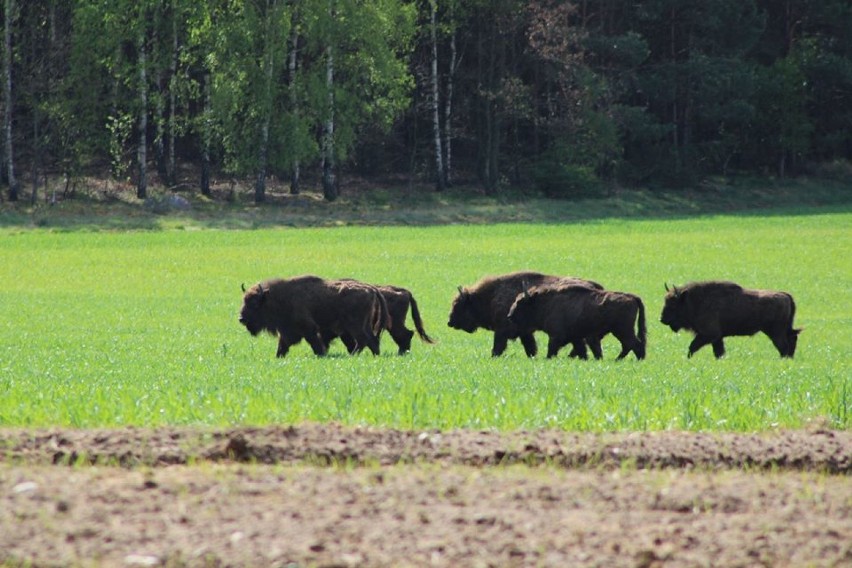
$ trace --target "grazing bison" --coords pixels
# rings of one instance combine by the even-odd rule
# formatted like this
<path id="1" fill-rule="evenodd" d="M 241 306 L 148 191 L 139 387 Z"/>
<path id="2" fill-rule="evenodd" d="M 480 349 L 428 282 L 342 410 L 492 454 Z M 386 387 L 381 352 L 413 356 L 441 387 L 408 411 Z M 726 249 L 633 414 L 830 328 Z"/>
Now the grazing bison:
<path id="1" fill-rule="evenodd" d="M 390 285 L 377 285 L 376 288 L 384 298 L 387 304 L 391 323 L 388 331 L 392 338 L 398 346 L 398 355 L 409 353 L 411 346 L 411 341 L 415 332 L 405 326 L 407 316 L 410 308 L 413 322 L 418 336 L 425 342 L 431 344 L 436 343 L 425 331 L 416 300 L 408 289 Z M 348 351 L 353 354 L 357 348 L 354 339 L 346 333 L 340 336 Z M 327 346 L 337 335 L 332 332 L 323 332 L 323 339 Z"/>
<path id="2" fill-rule="evenodd" d="M 597 359 L 601 358 L 599 340 L 608 333 L 612 333 L 621 343 L 622 349 L 617 358 L 622 359 L 632 351 L 638 360 L 645 359 L 647 330 L 644 304 L 638 296 L 629 293 L 609 291 L 564 282 L 534 287 L 518 295 L 509 310 L 508 319 L 524 332 L 543 331 L 549 335 L 548 358 L 555 357 L 560 349 L 567 343 L 582 344 L 583 339 L 595 338 L 597 342 L 588 342 Z M 633 330 L 638 317 L 638 336 Z"/>
<path id="3" fill-rule="evenodd" d="M 505 350 L 510 339 L 520 338 L 528 357 L 534 357 L 537 352 L 537 345 L 533 333 L 519 330 L 517 326 L 507 318 L 508 312 L 516 297 L 528 287 L 558 282 L 563 280 L 573 282 L 578 285 L 602 289 L 600 284 L 587 280 L 547 275 L 536 272 L 525 271 L 484 278 L 472 286 L 463 288 L 459 286 L 459 293 L 452 303 L 448 324 L 449 327 L 473 333 L 480 327 L 494 332 L 492 356 L 500 356 Z M 581 340 L 574 344 L 573 356 L 580 356 L 586 350 Z"/>
<path id="4" fill-rule="evenodd" d="M 277 356 L 284 357 L 291 346 L 304 339 L 308 342 L 316 355 L 323 356 L 327 351 L 327 345 L 322 338 L 323 332 L 352 337 L 355 347 L 352 352 L 358 352 L 367 346 L 375 356 L 380 353 L 379 338 L 382 329 L 390 327 L 387 303 L 375 287 L 355 281 L 325 280 L 316 276 L 307 275 L 288 279 L 269 279 L 254 285 L 245 292 L 239 320 L 253 336 L 265 331 L 279 337 Z"/>
<path id="5" fill-rule="evenodd" d="M 715 357 L 720 359 L 725 353 L 723 338 L 729 336 L 749 336 L 761 331 L 769 337 L 782 357 L 793 357 L 796 349 L 798 336 L 801 330 L 792 328 L 796 307 L 792 296 L 786 292 L 746 289 L 735 283 L 723 281 L 691 282 L 681 287 L 665 285 L 667 293 L 660 321 L 677 333 L 681 328 L 692 331 L 695 336 L 689 347 L 688 358 L 706 344 L 712 344 Z"/>

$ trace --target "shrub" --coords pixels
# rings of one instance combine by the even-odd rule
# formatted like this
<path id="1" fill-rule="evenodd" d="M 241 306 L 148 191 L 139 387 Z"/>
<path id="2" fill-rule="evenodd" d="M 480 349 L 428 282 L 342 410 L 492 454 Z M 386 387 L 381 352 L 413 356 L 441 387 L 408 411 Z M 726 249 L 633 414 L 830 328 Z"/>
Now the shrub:
<path id="1" fill-rule="evenodd" d="M 572 164 L 562 158 L 562 153 L 557 150 L 548 150 L 534 163 L 532 172 L 535 186 L 548 197 L 555 198 L 575 198 L 596 196 L 602 194 L 602 186 L 592 167 Z"/>

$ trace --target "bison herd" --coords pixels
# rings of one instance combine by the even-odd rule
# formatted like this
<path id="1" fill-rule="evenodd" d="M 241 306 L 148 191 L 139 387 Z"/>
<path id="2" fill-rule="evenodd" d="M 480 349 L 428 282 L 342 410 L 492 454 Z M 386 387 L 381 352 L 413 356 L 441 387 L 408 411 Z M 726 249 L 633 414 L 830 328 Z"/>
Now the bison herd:
<path id="1" fill-rule="evenodd" d="M 645 305 L 638 295 L 607 290 L 600 284 L 590 280 L 525 271 L 484 278 L 469 287 L 460 287 L 450 309 L 448 327 L 472 333 L 481 328 L 494 332 L 491 356 L 499 356 L 506 350 L 509 340 L 520 339 L 528 357 L 537 355 L 536 331 L 543 331 L 549 338 L 547 358 L 555 357 L 562 347 L 571 344 L 570 356 L 587 360 L 589 349 L 597 360 L 602 358 L 601 340 L 610 333 L 621 343 L 620 360 L 632 352 L 637 359 L 645 359 L 647 342 Z M 415 332 L 405 326 L 409 310 L 417 335 L 426 343 L 435 343 L 424 328 L 417 302 L 409 290 L 395 286 L 369 284 L 351 279 L 330 280 L 308 275 L 285 279 L 267 279 L 245 289 L 239 321 L 254 336 L 264 331 L 278 337 L 277 357 L 284 357 L 292 345 L 305 339 L 317 356 L 325 356 L 332 341 L 339 337 L 351 355 L 368 348 L 375 356 L 380 353 L 380 335 L 386 330 L 398 346 L 398 354 L 408 353 Z M 683 328 L 695 334 L 688 351 L 688 358 L 705 345 L 711 345 L 717 359 L 725 355 L 724 337 L 766 333 L 782 357 L 794 357 L 800 330 L 792 328 L 796 306 L 790 293 L 747 289 L 729 281 L 705 281 L 667 288 L 661 322 L 676 332 Z"/>

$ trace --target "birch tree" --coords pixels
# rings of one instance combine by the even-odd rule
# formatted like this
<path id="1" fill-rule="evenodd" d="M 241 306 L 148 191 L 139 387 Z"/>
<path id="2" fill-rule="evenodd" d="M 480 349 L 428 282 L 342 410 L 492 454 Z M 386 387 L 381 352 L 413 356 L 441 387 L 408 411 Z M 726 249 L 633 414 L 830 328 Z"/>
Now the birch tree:
<path id="1" fill-rule="evenodd" d="M 12 29 L 13 23 L 16 18 L 16 8 L 14 0 L 5 0 L 4 11 L 4 41 L 3 64 L 3 85 L 4 113 L 5 161 L 9 191 L 8 189 L 9 201 L 17 201 L 19 196 L 19 184 L 15 175 L 14 158 L 13 117 L 14 106 L 13 102 L 12 75 L 12 50 L 13 46 L 12 35 Z"/>
<path id="2" fill-rule="evenodd" d="M 436 27 L 437 0 L 430 0 L 430 28 L 432 52 L 431 65 L 431 102 L 433 129 L 433 136 L 436 172 L 436 190 L 440 192 L 444 190 L 445 186 L 445 173 L 443 160 L 442 139 L 440 119 L 440 109 L 438 63 L 438 47 Z"/>
<path id="3" fill-rule="evenodd" d="M 299 96 L 297 85 L 297 77 L 300 28 L 298 20 L 299 16 L 298 11 L 294 11 L 294 19 L 291 29 L 289 48 L 288 62 L 289 96 L 291 108 L 294 118 L 294 123 L 299 124 L 301 115 Z M 293 158 L 293 162 L 291 166 L 290 181 L 290 191 L 291 195 L 296 195 L 300 193 L 300 176 L 301 158 L 297 153 Z"/>
<path id="4" fill-rule="evenodd" d="M 445 150 L 446 159 L 444 170 L 444 187 L 452 185 L 452 169 L 453 157 L 452 152 L 453 130 L 453 100 L 455 81 L 455 77 L 460 61 L 460 59 L 457 48 L 457 36 L 456 23 L 451 15 L 451 24 L 449 48 L 450 53 L 449 57 L 448 66 L 446 96 L 444 111 L 444 142 L 443 146 Z"/>
<path id="5" fill-rule="evenodd" d="M 335 106 L 334 83 L 334 49 L 331 42 L 334 36 L 330 34 L 327 40 L 325 61 L 326 73 L 326 104 L 322 140 L 322 181 L 323 193 L 326 200 L 333 201 L 338 197 L 338 191 L 335 180 L 334 161 L 334 122 Z M 329 0 L 329 19 L 332 23 L 335 18 L 335 0 Z"/>
<path id="6" fill-rule="evenodd" d="M 284 136 L 271 136 L 282 131 L 281 123 L 286 121 L 287 101 L 286 84 L 280 80 L 287 57 L 287 41 L 290 29 L 290 6 L 282 0 L 254 0 L 246 3 L 228 3 L 217 15 L 211 26 L 213 48 L 209 57 L 212 80 L 211 91 L 211 111 L 219 130 L 225 153 L 225 168 L 234 175 L 251 175 L 254 179 L 254 200 L 261 203 L 266 197 L 266 180 L 271 167 L 280 166 L 283 154 L 279 149 L 288 143 Z"/>
<path id="7" fill-rule="evenodd" d="M 137 44 L 138 88 L 138 129 L 137 162 L 138 173 L 137 182 L 137 198 L 144 200 L 147 196 L 147 135 L 148 101 L 147 48 L 146 27 L 147 12 L 144 8 L 144 3 L 139 8 L 139 16 L 137 35 Z"/>

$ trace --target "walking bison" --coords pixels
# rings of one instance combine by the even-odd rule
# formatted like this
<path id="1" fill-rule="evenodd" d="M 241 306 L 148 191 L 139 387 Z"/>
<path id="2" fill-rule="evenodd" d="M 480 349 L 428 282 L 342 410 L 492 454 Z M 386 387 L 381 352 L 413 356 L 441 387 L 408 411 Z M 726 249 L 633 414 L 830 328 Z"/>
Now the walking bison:
<path id="1" fill-rule="evenodd" d="M 751 336 L 760 331 L 769 337 L 782 357 L 793 357 L 797 346 L 798 333 L 802 330 L 792 328 L 796 309 L 795 302 L 790 294 L 778 291 L 746 289 L 735 283 L 724 281 L 691 282 L 681 287 L 665 285 L 667 293 L 660 321 L 677 333 L 681 328 L 691 331 L 696 334 L 688 349 L 688 358 L 704 346 L 711 344 L 716 358 L 721 358 L 725 353 L 723 338 L 730 336 Z"/>
<path id="2" fill-rule="evenodd" d="M 622 349 L 617 359 L 622 359 L 632 351 L 638 360 L 644 359 L 646 354 L 647 330 L 644 304 L 638 296 L 623 292 L 608 291 L 591 287 L 561 282 L 531 288 L 518 295 L 511 306 L 507 316 L 524 334 L 539 330 L 549 335 L 548 358 L 555 357 L 560 349 L 567 344 L 582 345 L 585 338 L 597 359 L 601 359 L 600 340 L 610 332 L 620 341 Z M 634 332 L 634 322 L 637 326 L 638 334 Z M 579 355 L 585 359 L 585 351 Z"/>
<path id="3" fill-rule="evenodd" d="M 537 355 L 537 345 L 532 331 L 523 331 L 507 317 L 510 308 L 518 295 L 528 287 L 569 280 L 579 286 L 602 289 L 601 285 L 592 281 L 568 277 L 562 277 L 527 271 L 521 271 L 498 276 L 485 277 L 470 287 L 458 287 L 459 293 L 453 301 L 448 322 L 449 327 L 472 333 L 481 328 L 494 332 L 492 351 L 494 357 L 502 355 L 507 347 L 509 340 L 520 338 L 528 358 Z M 572 356 L 582 356 L 586 349 L 581 339 L 573 345 Z"/>
<path id="4" fill-rule="evenodd" d="M 306 275 L 288 279 L 276 278 L 262 281 L 245 291 L 239 322 L 254 336 L 266 331 L 279 337 L 277 356 L 284 357 L 291 346 L 305 338 L 316 355 L 321 356 L 327 354 L 327 345 L 322 337 L 324 333 L 350 336 L 354 342 L 354 354 L 366 347 L 375 355 L 380 354 L 379 337 L 382 330 L 391 328 L 387 302 L 375 287 L 352 280 L 325 280 L 316 276 Z"/>
<path id="5" fill-rule="evenodd" d="M 385 299 L 387 305 L 391 323 L 388 331 L 398 348 L 398 355 L 407 354 L 411 348 L 411 342 L 415 332 L 407 328 L 405 324 L 409 310 L 418 336 L 426 343 L 434 344 L 435 342 L 425 330 L 417 303 L 412 293 L 407 288 L 389 285 L 376 285 L 375 287 Z M 351 354 L 359 348 L 353 338 L 347 334 L 343 334 L 339 337 Z M 322 335 L 326 346 L 338 336 L 329 330 Z"/>

